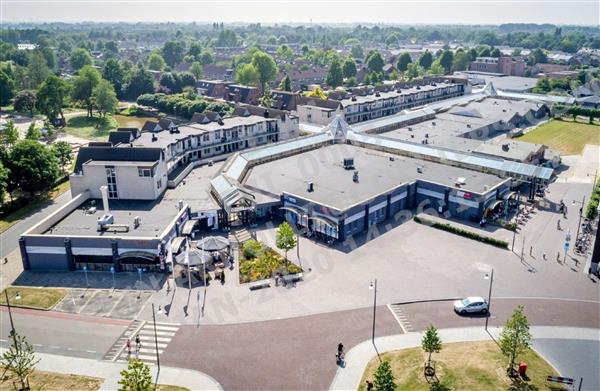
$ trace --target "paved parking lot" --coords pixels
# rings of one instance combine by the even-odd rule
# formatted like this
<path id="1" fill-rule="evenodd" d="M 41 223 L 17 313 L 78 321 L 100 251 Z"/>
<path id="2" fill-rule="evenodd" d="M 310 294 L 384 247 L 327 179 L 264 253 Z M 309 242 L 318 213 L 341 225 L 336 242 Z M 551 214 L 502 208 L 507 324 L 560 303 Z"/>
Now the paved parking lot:
<path id="1" fill-rule="evenodd" d="M 91 290 L 79 289 L 70 289 L 65 297 L 53 310 L 64 312 L 122 319 L 134 319 L 143 307 L 146 302 L 150 297 L 152 293 L 145 291 L 140 292 L 134 291 Z"/>

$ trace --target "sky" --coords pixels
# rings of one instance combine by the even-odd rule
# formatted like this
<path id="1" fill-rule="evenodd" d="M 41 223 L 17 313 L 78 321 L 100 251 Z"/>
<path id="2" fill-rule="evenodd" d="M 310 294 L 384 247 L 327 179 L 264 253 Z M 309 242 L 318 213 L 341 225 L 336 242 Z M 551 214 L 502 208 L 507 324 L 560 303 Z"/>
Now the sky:
<path id="1" fill-rule="evenodd" d="M 277 23 L 372 23 L 395 24 L 490 24 L 513 23 L 538 23 L 600 25 L 600 0 L 389 0 L 385 1 L 375 0 L 302 0 L 273 0 L 251 1 L 229 0 L 152 0 L 148 1 L 138 0 L 0 0 L 0 22 L 49 22 L 53 21 L 72 22 L 94 21 L 99 22 L 111 21 L 138 22 L 246 22 L 270 24 Z"/>

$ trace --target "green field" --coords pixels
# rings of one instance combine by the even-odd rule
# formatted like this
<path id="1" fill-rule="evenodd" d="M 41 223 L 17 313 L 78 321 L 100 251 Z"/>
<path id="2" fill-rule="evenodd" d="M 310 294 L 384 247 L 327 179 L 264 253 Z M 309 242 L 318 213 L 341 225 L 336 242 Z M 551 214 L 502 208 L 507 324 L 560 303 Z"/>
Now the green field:
<path id="1" fill-rule="evenodd" d="M 521 141 L 544 144 L 554 149 L 559 150 L 562 154 L 569 155 L 576 155 L 581 153 L 586 144 L 591 144 L 600 145 L 600 125 L 596 124 L 592 125 L 585 123 L 575 122 L 566 120 L 552 120 L 517 139 Z"/>
<path id="2" fill-rule="evenodd" d="M 117 122 L 119 127 L 136 127 L 140 129 L 142 128 L 146 121 L 158 121 L 158 118 L 152 117 L 146 117 L 128 116 L 117 114 L 113 116 Z"/>
<path id="3" fill-rule="evenodd" d="M 48 310 L 52 308 L 65 296 L 67 291 L 65 289 L 45 288 L 13 287 L 8 287 L 6 290 L 8 294 L 11 306 L 20 307 L 41 309 Z M 4 291 L 2 291 L 0 299 L 0 304 L 6 305 L 6 297 Z M 15 298 L 18 291 L 20 297 L 19 299 Z"/>
<path id="4" fill-rule="evenodd" d="M 78 137 L 89 140 L 106 141 L 110 131 L 116 129 L 118 125 L 116 120 L 112 116 L 108 115 L 105 117 L 88 117 L 84 115 L 80 115 L 68 119 L 65 129 L 66 133 Z"/>
<path id="5" fill-rule="evenodd" d="M 563 388 L 551 388 L 545 381 L 547 375 L 557 375 L 556 371 L 542 358 L 532 350 L 519 357 L 517 361 L 524 361 L 528 364 L 527 373 L 529 381 L 517 380 L 513 383 L 506 374 L 507 362 L 495 342 L 484 342 L 445 343 L 440 353 L 433 354 L 432 358 L 435 362 L 436 374 L 440 385 L 436 388 L 426 381 L 423 373 L 426 356 L 420 348 L 405 349 L 382 354 L 380 359 L 389 361 L 394 375 L 398 391 L 453 390 L 484 390 L 488 391 L 521 390 L 563 390 Z M 365 380 L 373 381 L 373 375 L 379 363 L 379 359 L 375 358 L 368 363 L 359 386 L 360 391 L 365 390 Z"/>

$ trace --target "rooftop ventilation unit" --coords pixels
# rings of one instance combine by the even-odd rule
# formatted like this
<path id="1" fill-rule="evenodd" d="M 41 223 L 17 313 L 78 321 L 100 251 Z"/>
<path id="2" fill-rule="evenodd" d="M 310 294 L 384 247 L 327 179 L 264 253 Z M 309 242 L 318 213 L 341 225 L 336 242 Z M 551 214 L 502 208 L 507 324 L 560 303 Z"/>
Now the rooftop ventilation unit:
<path id="1" fill-rule="evenodd" d="M 376 92 L 375 95 L 375 97 L 380 97 L 380 93 L 378 92 Z"/>
<path id="2" fill-rule="evenodd" d="M 432 123 L 432 126 L 436 126 L 436 122 L 434 120 Z"/>
<path id="3" fill-rule="evenodd" d="M 456 185 L 461 186 L 465 185 L 466 183 L 466 179 L 463 177 L 458 177 L 456 181 Z"/>
<path id="4" fill-rule="evenodd" d="M 308 182 L 307 187 L 307 192 L 313 192 L 314 190 L 314 183 L 312 182 Z"/>
<path id="5" fill-rule="evenodd" d="M 152 140 L 152 142 L 156 142 L 158 139 L 155 134 L 152 134 L 151 142 Z"/>
<path id="6" fill-rule="evenodd" d="M 408 131 L 413 131 L 413 128 L 412 127 L 408 127 Z"/>
<path id="7" fill-rule="evenodd" d="M 421 166 L 417 166 L 417 172 L 419 173 L 423 173 L 423 168 Z"/>
<path id="8" fill-rule="evenodd" d="M 359 173 L 358 171 L 354 171 L 353 176 L 353 182 L 358 183 L 359 181 Z"/>
<path id="9" fill-rule="evenodd" d="M 141 222 L 141 218 L 139 216 L 135 216 L 134 219 L 133 223 L 134 229 L 136 229 L 140 226 Z"/>
<path id="10" fill-rule="evenodd" d="M 504 143 L 503 145 L 502 143 L 502 150 L 504 151 L 508 151 L 509 149 L 509 145 L 508 143 Z"/>
<path id="11" fill-rule="evenodd" d="M 343 161 L 343 165 L 344 169 L 348 170 L 353 169 L 354 169 L 354 159 L 352 158 L 344 158 Z"/>
<path id="12" fill-rule="evenodd" d="M 356 95 L 355 97 L 354 94 L 351 98 L 351 101 L 355 101 L 353 102 L 357 101 Z"/>

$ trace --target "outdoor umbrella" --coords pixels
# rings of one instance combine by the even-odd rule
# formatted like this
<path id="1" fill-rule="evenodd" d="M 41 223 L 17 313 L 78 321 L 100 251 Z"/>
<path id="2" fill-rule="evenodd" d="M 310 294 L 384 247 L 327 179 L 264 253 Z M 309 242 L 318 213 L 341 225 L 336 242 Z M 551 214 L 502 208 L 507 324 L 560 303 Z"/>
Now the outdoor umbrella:
<path id="1" fill-rule="evenodd" d="M 189 253 L 189 265 L 185 261 L 185 252 L 180 254 L 176 256 L 176 263 L 186 266 L 198 266 L 209 262 L 213 259 L 210 254 L 204 251 L 196 250 L 190 250 Z"/>
<path id="2" fill-rule="evenodd" d="M 218 251 L 226 249 L 230 244 L 229 240 L 225 238 L 216 236 L 210 236 L 204 238 L 197 242 L 196 247 L 203 250 L 208 251 Z"/>

